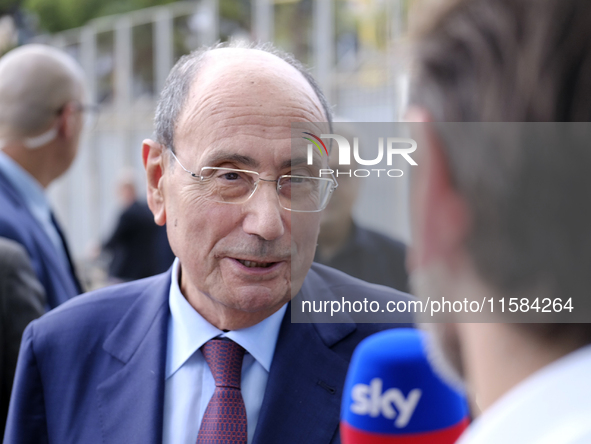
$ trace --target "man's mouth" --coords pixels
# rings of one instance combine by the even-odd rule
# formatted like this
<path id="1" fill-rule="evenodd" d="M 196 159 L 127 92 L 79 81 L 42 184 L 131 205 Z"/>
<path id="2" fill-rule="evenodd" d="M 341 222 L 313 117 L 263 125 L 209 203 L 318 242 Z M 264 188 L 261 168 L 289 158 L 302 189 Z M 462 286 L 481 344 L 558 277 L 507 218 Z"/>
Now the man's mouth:
<path id="1" fill-rule="evenodd" d="M 237 259 L 240 263 L 249 268 L 268 268 L 275 264 L 277 263 L 275 262 L 258 262 L 246 260 L 243 260 Z"/>

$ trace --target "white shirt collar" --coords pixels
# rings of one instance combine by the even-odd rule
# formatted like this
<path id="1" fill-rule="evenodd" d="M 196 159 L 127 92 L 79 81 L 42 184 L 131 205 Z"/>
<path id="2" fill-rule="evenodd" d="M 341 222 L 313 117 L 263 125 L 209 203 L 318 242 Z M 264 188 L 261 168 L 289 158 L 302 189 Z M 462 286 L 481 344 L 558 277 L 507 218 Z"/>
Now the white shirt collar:
<path id="1" fill-rule="evenodd" d="M 281 324 L 287 307 L 287 303 L 272 315 L 255 325 L 244 329 L 236 330 L 225 333 L 212 325 L 199 314 L 189 303 L 182 294 L 178 283 L 180 263 L 178 257 L 173 263 L 171 283 L 169 297 L 169 304 L 171 312 L 171 319 L 169 325 L 166 370 L 166 380 L 170 377 L 203 345 L 212 338 L 219 336 L 230 338 L 240 345 L 260 363 L 265 370 L 269 372 Z"/>
<path id="2" fill-rule="evenodd" d="M 461 437 L 457 444 L 477 443 L 482 444 L 520 444 L 526 442 L 530 444 L 547 444 L 579 442 L 588 442 L 591 437 L 591 425 L 588 420 L 591 416 L 591 346 L 586 346 L 556 361 L 540 370 L 509 391 L 480 416 Z"/>

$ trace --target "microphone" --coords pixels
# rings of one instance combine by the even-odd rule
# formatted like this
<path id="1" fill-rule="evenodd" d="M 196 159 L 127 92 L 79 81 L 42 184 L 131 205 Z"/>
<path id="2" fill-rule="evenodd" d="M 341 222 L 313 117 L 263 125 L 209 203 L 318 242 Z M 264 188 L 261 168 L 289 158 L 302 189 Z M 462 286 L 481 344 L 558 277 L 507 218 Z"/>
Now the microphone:
<path id="1" fill-rule="evenodd" d="M 368 337 L 359 344 L 353 354 L 346 379 L 341 409 L 340 433 L 342 444 L 453 444 L 469 424 L 467 401 L 460 388 L 454 388 L 444 381 L 433 369 L 429 362 L 430 336 L 424 331 L 400 328 L 381 332 Z"/>

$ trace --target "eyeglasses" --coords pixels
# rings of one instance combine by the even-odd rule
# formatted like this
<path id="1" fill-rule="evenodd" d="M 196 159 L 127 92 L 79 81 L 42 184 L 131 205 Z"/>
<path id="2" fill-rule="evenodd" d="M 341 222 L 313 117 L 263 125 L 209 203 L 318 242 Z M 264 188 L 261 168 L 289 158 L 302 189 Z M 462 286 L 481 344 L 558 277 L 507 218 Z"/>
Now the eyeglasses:
<path id="1" fill-rule="evenodd" d="M 84 127 L 87 131 L 91 131 L 95 128 L 100 110 L 100 106 L 95 104 L 83 104 L 79 102 L 74 102 L 75 105 L 74 112 L 82 113 L 84 116 Z M 65 104 L 55 111 L 55 115 L 59 116 L 63 113 L 67 104 Z"/>
<path id="2" fill-rule="evenodd" d="M 99 105 L 93 104 L 83 104 L 79 102 L 74 102 L 75 107 L 74 111 L 77 112 L 98 113 L 99 109 L 100 109 Z M 65 104 L 55 111 L 57 115 L 61 115 L 64 111 L 66 107 L 67 104 Z"/>
<path id="3" fill-rule="evenodd" d="M 206 199 L 219 203 L 238 204 L 244 203 L 254 195 L 260 182 L 274 182 L 281 207 L 292 212 L 319 212 L 325 208 L 333 191 L 338 185 L 335 178 L 320 178 L 298 175 L 282 175 L 276 180 L 262 179 L 258 172 L 240 169 L 212 167 L 206 166 L 201 169 L 199 174 L 194 173 L 184 167 L 172 150 L 168 150 L 184 171 L 190 174 L 202 186 L 201 191 Z"/>

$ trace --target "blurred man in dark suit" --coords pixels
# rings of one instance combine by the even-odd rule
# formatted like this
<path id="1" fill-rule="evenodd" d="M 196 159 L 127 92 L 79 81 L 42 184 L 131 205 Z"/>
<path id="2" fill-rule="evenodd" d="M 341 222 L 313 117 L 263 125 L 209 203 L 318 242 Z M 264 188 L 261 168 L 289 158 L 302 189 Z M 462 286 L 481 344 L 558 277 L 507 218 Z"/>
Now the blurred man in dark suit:
<path id="1" fill-rule="evenodd" d="M 4 428 L 8 411 L 10 397 L 22 334 L 26 326 L 33 320 L 41 316 L 45 310 L 45 296 L 43 288 L 38 281 L 35 275 L 26 252 L 20 244 L 8 239 L 0 238 L 0 432 L 4 435 Z"/>
<path id="2" fill-rule="evenodd" d="M 496 300 L 494 315 L 499 322 L 532 322 L 528 323 L 453 323 L 437 326 L 450 364 L 467 382 L 482 413 L 458 442 L 462 444 L 581 444 L 591 442 L 591 324 L 564 323 L 569 298 L 577 320 L 589 322 L 589 292 L 591 288 L 591 211 L 589 205 L 591 186 L 589 137 L 591 130 L 591 2 L 584 0 L 463 0 L 444 3 L 445 8 L 421 29 L 416 49 L 416 67 L 408 120 L 427 122 L 496 122 L 476 125 L 424 124 L 424 143 L 413 180 L 411 198 L 414 241 L 411 260 L 413 291 L 426 300 Z M 471 128 L 489 129 L 492 139 L 483 131 L 461 144 Z M 500 300 L 518 302 L 516 307 L 502 309 Z"/>
<path id="3" fill-rule="evenodd" d="M 347 175 L 340 175 L 338 179 L 339 185 L 322 215 L 318 244 L 314 261 L 335 268 L 357 278 L 370 282 L 391 287 L 404 292 L 408 292 L 408 276 L 406 270 L 406 248 L 405 244 L 397 240 L 360 225 L 353 218 L 353 210 L 362 182 L 366 178 L 351 177 Z M 333 149 L 329 158 L 329 168 L 335 171 L 338 169 L 338 150 Z M 339 128 L 340 134 L 351 140 L 354 134 L 345 134 L 342 128 L 347 124 L 340 123 Z M 359 167 L 353 157 L 352 162 L 352 170 Z"/>
<path id="4" fill-rule="evenodd" d="M 60 50 L 45 45 L 27 45 L 11 51 L 0 59 L 0 209 L 0 235 L 14 240 L 24 246 L 30 258 L 37 277 L 45 289 L 48 307 L 53 308 L 81 292 L 82 288 L 78 280 L 64 235 L 55 218 L 44 190 L 56 179 L 66 172 L 75 158 L 83 125 L 83 103 L 84 91 L 82 70 L 72 58 Z"/>
<path id="5" fill-rule="evenodd" d="M 155 224 L 152 213 L 146 203 L 138 200 L 134 178 L 132 172 L 126 172 L 119 183 L 119 195 L 123 210 L 120 215 L 113 233 L 103 246 L 111 255 L 111 260 L 109 266 L 109 276 L 117 282 L 135 280 L 151 276 L 163 272 L 171 266 L 174 259 L 174 256 L 167 241 L 165 228 Z"/>

